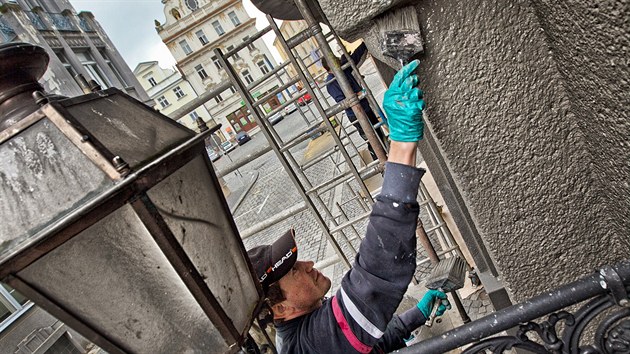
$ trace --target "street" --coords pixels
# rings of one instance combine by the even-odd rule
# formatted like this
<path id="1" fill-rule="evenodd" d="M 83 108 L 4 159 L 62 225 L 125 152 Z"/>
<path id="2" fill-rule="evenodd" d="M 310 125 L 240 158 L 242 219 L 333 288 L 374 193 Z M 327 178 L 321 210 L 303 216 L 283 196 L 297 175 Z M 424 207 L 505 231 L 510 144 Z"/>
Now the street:
<path id="1" fill-rule="evenodd" d="M 223 177 L 232 193 L 227 199 L 232 209 L 234 218 L 238 228 L 241 233 L 245 230 L 291 207 L 303 203 L 303 199 L 273 151 L 265 154 Z M 243 240 L 247 249 L 259 244 L 271 242 L 290 227 L 296 228 L 296 240 L 300 246 L 299 259 L 322 260 L 326 255 L 327 242 L 324 238 L 320 228 L 310 211 L 306 210 L 251 236 Z M 286 116 L 273 127 L 284 142 L 291 140 L 307 128 L 307 120 L 312 126 L 315 121 L 316 108 L 314 103 L 309 103 Z M 215 169 L 219 171 L 227 168 L 233 163 L 269 145 L 263 133 L 259 131 L 250 135 L 252 139 L 214 162 Z M 366 60 L 360 70 L 376 98 L 380 102 L 384 93 L 384 87 L 370 60 Z M 335 167 L 327 158 L 305 172 L 314 185 L 330 178 Z M 307 139 L 290 150 L 298 164 L 301 162 L 311 139 Z M 325 92 L 326 98 L 324 108 L 335 103 Z M 355 144 L 363 142 L 357 134 L 352 134 Z M 243 200 L 236 208 L 232 207 L 239 199 Z M 332 198 L 332 192 L 322 197 Z M 339 120 L 343 113 L 337 115 Z M 299 113 L 304 111 L 304 117 Z"/>

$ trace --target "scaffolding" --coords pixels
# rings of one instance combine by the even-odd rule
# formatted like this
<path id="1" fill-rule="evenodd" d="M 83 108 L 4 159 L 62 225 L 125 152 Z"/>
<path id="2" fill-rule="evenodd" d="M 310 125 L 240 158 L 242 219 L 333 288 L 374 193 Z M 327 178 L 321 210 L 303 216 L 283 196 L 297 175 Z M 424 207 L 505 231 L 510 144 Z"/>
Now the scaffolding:
<path id="1" fill-rule="evenodd" d="M 241 238 L 247 238 L 295 214 L 308 210 L 312 215 L 335 252 L 334 256 L 318 261 L 317 266 L 322 269 L 340 262 L 348 269 L 357 253 L 357 247 L 363 235 L 358 224 L 365 223 L 370 214 L 374 191 L 369 190 L 365 183 L 368 178 L 381 174 L 386 160 L 386 148 L 378 137 L 375 129 L 381 129 L 381 124 L 372 125 L 359 101 L 366 98 L 373 112 L 383 113 L 361 74 L 354 77 L 365 90 L 359 95 L 354 93 L 344 72 L 349 68 L 356 74 L 359 70 L 333 29 L 325 33 L 307 6 L 301 1 L 295 1 L 308 25 L 306 29 L 290 38 L 284 38 L 273 17 L 267 16 L 270 25 L 226 53 L 217 47 L 213 50 L 229 80 L 208 91 L 176 112 L 172 118 L 176 119 L 213 98 L 231 86 L 235 88 L 269 144 L 247 161 L 240 161 L 221 173 L 225 175 L 248 163 L 269 151 L 273 151 L 304 202 L 291 207 L 263 222 L 241 231 Z M 419 241 L 424 251 L 418 261 L 418 265 L 436 264 L 441 258 L 456 254 L 463 257 L 459 248 L 425 186 L 421 183 L 418 194 L 422 217 L 429 222 L 425 227 L 419 219 L 417 232 Z M 230 58 L 269 32 L 273 32 L 290 60 L 275 67 L 258 79 L 250 83 L 245 83 Z M 311 37 L 315 38 L 324 57 L 332 59 L 334 55 L 329 42 L 336 42 L 347 60 L 343 66 L 333 60 L 328 60 L 335 78 L 323 84 L 328 85 L 336 80 L 344 93 L 346 100 L 330 105 L 321 87 L 317 83 L 325 73 L 316 77 L 312 76 L 308 69 L 318 61 L 310 57 L 300 57 L 295 49 L 301 43 Z M 309 119 L 302 109 L 298 109 L 307 126 L 292 136 L 281 136 L 268 119 L 293 104 L 306 94 L 310 95 L 315 111 L 307 103 L 306 110 L 311 112 L 313 119 Z M 301 143 L 309 140 L 315 135 L 328 132 L 335 143 L 327 150 L 305 163 L 300 163 L 292 151 Z M 334 163 L 334 173 L 327 181 L 318 183 L 309 179 L 306 172 L 325 160 Z M 303 88 L 289 95 L 289 99 L 266 113 L 262 106 L 267 100 L 298 84 Z M 351 138 L 358 132 L 352 123 L 347 123 L 343 113 L 348 108 L 352 109 L 358 119 L 354 124 L 359 124 L 367 136 L 367 142 Z M 348 188 L 351 196 L 345 200 L 336 200 L 331 203 L 324 202 L 322 195 L 339 187 Z M 255 98 L 252 94 L 259 85 L 275 79 L 279 84 L 275 89 L 261 97 Z M 359 153 L 366 143 L 371 145 L 378 159 L 374 161 L 364 160 Z M 287 73 L 288 66 L 292 66 L 297 76 L 282 80 Z M 346 210 L 348 204 L 358 205 L 359 212 Z"/>

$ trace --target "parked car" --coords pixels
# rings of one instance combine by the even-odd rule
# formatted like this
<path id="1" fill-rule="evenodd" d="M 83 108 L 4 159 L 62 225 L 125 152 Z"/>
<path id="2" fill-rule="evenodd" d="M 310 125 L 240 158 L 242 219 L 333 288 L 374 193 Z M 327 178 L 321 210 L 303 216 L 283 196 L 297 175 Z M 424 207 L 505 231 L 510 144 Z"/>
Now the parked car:
<path id="1" fill-rule="evenodd" d="M 268 117 L 268 121 L 273 125 L 274 125 L 281 121 L 285 117 L 280 113 L 282 112 L 278 112 L 272 115 L 273 116 Z"/>
<path id="2" fill-rule="evenodd" d="M 304 106 L 312 101 L 312 98 L 308 92 L 298 99 L 298 105 L 303 106 Z"/>
<path id="3" fill-rule="evenodd" d="M 237 134 L 236 138 L 238 145 L 242 145 L 251 140 L 251 138 L 247 133 L 242 131 Z"/>
<path id="4" fill-rule="evenodd" d="M 209 147 L 207 147 L 208 156 L 209 156 L 212 162 L 218 161 L 217 160 L 221 157 L 220 153 Z"/>
<path id="5" fill-rule="evenodd" d="M 235 149 L 236 147 L 237 146 L 233 144 L 229 141 L 224 141 L 226 142 L 221 143 L 221 149 L 225 152 L 223 153 L 227 153 Z"/>
<path id="6" fill-rule="evenodd" d="M 291 103 L 284 108 L 285 115 L 292 113 L 298 109 L 298 108 L 295 103 Z"/>

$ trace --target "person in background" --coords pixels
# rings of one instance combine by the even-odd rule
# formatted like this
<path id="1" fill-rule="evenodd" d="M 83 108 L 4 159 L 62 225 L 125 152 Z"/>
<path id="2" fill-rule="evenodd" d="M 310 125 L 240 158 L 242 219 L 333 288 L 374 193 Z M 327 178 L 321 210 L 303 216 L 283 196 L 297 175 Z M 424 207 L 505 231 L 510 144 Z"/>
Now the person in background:
<path id="1" fill-rule="evenodd" d="M 330 65 L 326 59 L 322 58 L 322 65 L 328 73 L 325 82 L 327 82 L 327 91 L 337 103 L 342 101 L 346 98 L 342 91 L 340 86 L 337 80 L 332 81 L 335 77 L 331 70 Z M 349 82 L 352 89 L 355 94 L 359 94 L 363 89 L 358 83 L 353 74 L 352 66 L 350 66 L 344 70 L 346 78 Z M 360 102 L 361 106 L 365 112 L 370 122 L 373 126 L 379 122 L 378 118 L 371 108 L 365 96 Z M 357 119 L 352 109 L 348 107 L 345 112 L 349 120 L 356 128 L 363 140 L 367 141 L 367 137 L 363 129 L 357 121 Z M 358 66 L 362 58 L 367 52 L 367 46 L 363 43 L 353 51 L 350 55 L 352 61 Z M 341 67 L 348 62 L 344 55 L 341 59 L 335 57 L 334 59 Z M 376 129 L 377 135 L 382 142 L 386 142 L 384 136 L 380 129 Z M 368 143 L 368 148 L 373 159 L 376 160 L 376 156 L 372 147 Z"/>
<path id="2" fill-rule="evenodd" d="M 410 337 L 412 331 L 425 323 L 435 305 L 439 303 L 437 312 L 440 316 L 449 306 L 445 293 L 430 289 L 416 306 L 399 315 L 394 314 L 406 291 L 416 268 L 416 230 L 419 207 L 416 200 L 419 183 L 424 171 L 415 167 L 417 145 L 423 136 L 422 112 L 424 105 L 421 91 L 416 87 L 418 79 L 414 72 L 418 65 L 417 60 L 404 67 L 397 73 L 385 95 L 384 108 L 387 114 L 391 141 L 381 194 L 377 197 L 370 216 L 365 237 L 362 241 L 353 266 L 344 276 L 340 287 L 332 298 L 324 299 L 331 286 L 331 280 L 315 269 L 313 261 L 297 261 L 298 250 L 293 229 L 288 231 L 271 245 L 256 246 L 247 252 L 261 284 L 274 319 L 277 336 L 277 344 L 280 353 L 374 353 L 389 352 L 405 346 L 405 339 Z"/>

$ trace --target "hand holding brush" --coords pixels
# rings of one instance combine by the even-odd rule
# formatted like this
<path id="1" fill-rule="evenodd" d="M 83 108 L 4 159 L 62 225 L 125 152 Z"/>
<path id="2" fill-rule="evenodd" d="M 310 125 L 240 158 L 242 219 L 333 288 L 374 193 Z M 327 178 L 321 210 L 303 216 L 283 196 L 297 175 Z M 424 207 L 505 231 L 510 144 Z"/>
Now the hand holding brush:
<path id="1" fill-rule="evenodd" d="M 443 315 L 446 310 L 451 308 L 450 302 L 449 302 L 445 293 L 439 290 L 432 290 L 427 291 L 421 300 L 418 302 L 417 306 L 427 320 L 424 325 L 431 327 L 435 318 Z"/>
<path id="2" fill-rule="evenodd" d="M 458 256 L 454 256 L 439 262 L 429 275 L 427 278 L 425 285 L 429 289 L 429 292 L 436 291 L 443 294 L 450 291 L 456 304 L 460 303 L 456 290 L 461 289 L 464 285 L 467 266 L 466 261 Z M 439 307 L 436 312 L 436 316 L 427 317 L 428 321 L 424 324 L 429 327 L 433 325 L 433 321 L 439 312 Z M 461 307 L 458 304 L 458 310 Z"/>
<path id="3" fill-rule="evenodd" d="M 422 91 L 416 87 L 418 83 L 418 77 L 414 73 L 420 62 L 415 59 L 397 72 L 384 96 L 383 102 L 383 106 L 388 118 L 384 120 L 389 128 L 391 141 L 406 142 L 416 142 L 422 139 L 423 135 L 424 125 L 422 118 L 422 114 L 425 104 Z"/>

